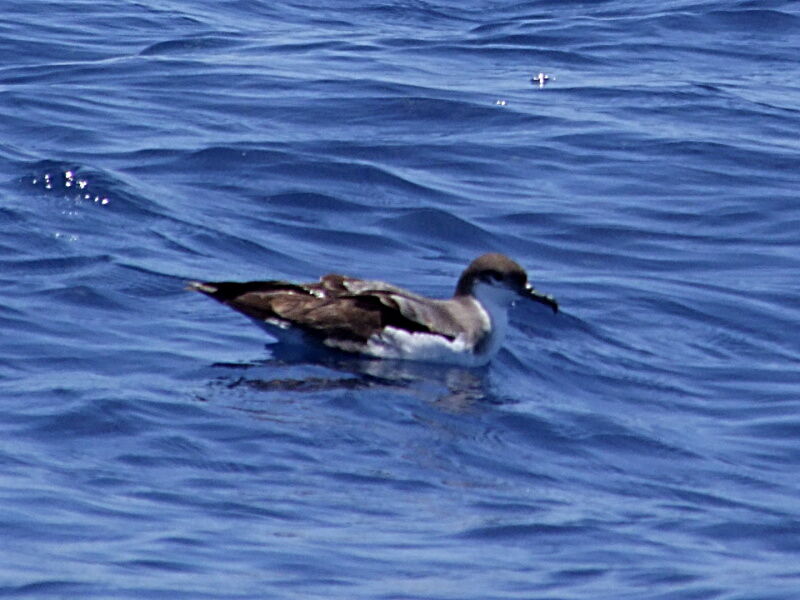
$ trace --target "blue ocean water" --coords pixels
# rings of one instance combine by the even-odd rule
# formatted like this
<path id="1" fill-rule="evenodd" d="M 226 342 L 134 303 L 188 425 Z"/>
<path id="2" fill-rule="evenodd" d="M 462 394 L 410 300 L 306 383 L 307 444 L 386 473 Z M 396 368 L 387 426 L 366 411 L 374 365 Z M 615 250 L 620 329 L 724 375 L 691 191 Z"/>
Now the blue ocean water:
<path id="1" fill-rule="evenodd" d="M 153 0 L 5 1 L 0 16 L 0 530 L 0 596 L 47 598 L 281 598 L 637 600 L 775 600 L 800 598 L 800 359 L 798 285 L 800 234 L 800 7 L 792 1 L 488 1 L 356 0 L 352 2 Z M 485 370 L 339 359 L 316 363 L 282 357 L 266 335 L 237 314 L 183 288 L 186 279 L 313 279 L 329 271 L 383 279 L 432 295 L 447 296 L 465 263 L 486 251 L 506 252 L 528 268 L 537 287 L 559 298 L 561 314 L 518 306 L 505 348 Z M 543 88 L 530 80 L 541 71 L 550 77 Z"/>

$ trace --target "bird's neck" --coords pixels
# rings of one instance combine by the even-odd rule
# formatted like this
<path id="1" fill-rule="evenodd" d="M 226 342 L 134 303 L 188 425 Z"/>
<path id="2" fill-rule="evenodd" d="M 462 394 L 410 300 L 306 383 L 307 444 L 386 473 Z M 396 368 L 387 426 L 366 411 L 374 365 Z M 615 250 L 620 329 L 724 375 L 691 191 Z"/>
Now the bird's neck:
<path id="1" fill-rule="evenodd" d="M 505 290 L 491 286 L 478 284 L 472 289 L 472 295 L 483 310 L 488 321 L 484 336 L 479 343 L 478 352 L 493 355 L 503 343 L 506 334 L 508 323 L 508 311 L 513 297 Z"/>

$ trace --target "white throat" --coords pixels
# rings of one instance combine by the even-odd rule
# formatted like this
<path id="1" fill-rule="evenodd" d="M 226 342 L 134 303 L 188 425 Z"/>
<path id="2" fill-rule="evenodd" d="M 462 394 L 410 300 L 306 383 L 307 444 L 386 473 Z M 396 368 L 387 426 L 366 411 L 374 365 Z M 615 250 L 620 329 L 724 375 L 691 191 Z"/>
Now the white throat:
<path id="1" fill-rule="evenodd" d="M 519 294 L 503 286 L 489 284 L 477 281 L 473 289 L 473 296 L 484 310 L 488 319 L 488 337 L 482 345 L 482 353 L 494 354 L 502 344 L 506 334 L 508 323 L 508 309 Z"/>

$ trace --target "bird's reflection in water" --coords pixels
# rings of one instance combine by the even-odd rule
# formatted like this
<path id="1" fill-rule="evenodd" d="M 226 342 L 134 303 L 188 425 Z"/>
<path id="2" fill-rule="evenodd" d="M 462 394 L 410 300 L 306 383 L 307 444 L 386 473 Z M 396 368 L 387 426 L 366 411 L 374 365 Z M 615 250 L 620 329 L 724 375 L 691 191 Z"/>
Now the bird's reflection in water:
<path id="1" fill-rule="evenodd" d="M 218 363 L 213 367 L 229 370 L 228 374 L 218 377 L 215 383 L 230 389 L 249 389 L 267 393 L 281 393 L 290 395 L 348 390 L 362 390 L 396 393 L 418 397 L 446 411 L 460 413 L 471 411 L 490 400 L 487 389 L 486 368 L 469 368 L 405 361 L 372 359 L 336 353 L 327 353 L 313 356 L 282 351 L 272 350 L 272 356 L 262 361 L 242 364 Z"/>

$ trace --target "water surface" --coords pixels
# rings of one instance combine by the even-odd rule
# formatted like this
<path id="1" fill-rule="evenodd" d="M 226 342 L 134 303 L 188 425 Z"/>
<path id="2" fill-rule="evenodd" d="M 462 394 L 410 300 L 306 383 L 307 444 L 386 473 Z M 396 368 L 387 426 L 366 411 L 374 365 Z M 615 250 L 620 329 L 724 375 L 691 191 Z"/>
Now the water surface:
<path id="1" fill-rule="evenodd" d="M 798 267 L 800 123 L 799 9 L 790 1 L 689 2 L 330 2 L 323 8 L 300 2 L 9 2 L 0 21 L 0 282 L 0 593 L 11 598 L 247 598 L 791 600 L 800 588 Z M 563 311 L 556 317 L 537 306 L 518 306 L 505 348 L 485 371 L 330 357 L 315 363 L 284 355 L 242 317 L 182 288 L 186 279 L 314 279 L 327 271 L 382 278 L 426 294 L 448 296 L 468 260 L 486 251 L 504 251 L 526 266 L 538 288 L 558 297 Z M 530 79 L 542 71 L 551 77 L 541 89 Z"/>

